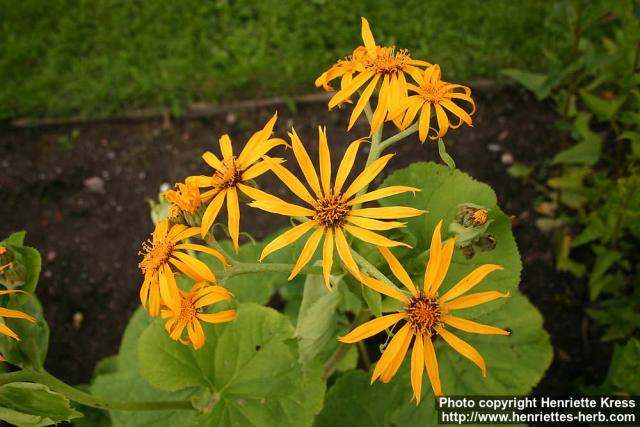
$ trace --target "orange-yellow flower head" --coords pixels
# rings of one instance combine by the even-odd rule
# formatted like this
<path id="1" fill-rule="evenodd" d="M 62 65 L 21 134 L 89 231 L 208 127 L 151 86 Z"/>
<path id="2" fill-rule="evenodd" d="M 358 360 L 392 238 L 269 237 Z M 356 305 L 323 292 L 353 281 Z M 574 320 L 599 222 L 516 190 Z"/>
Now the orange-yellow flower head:
<path id="1" fill-rule="evenodd" d="M 185 252 L 190 250 L 207 253 L 216 257 L 226 266 L 226 262 L 223 255 L 211 248 L 202 245 L 183 242 L 187 239 L 200 234 L 200 229 L 196 227 L 190 227 L 180 224 L 176 224 L 169 226 L 169 222 L 165 220 L 158 223 L 153 233 L 151 239 L 143 243 L 140 255 L 144 256 L 139 266 L 145 277 L 140 292 L 141 303 L 152 316 L 158 316 L 161 304 L 169 306 L 179 301 L 179 291 L 176 283 L 174 270 L 185 274 L 196 281 L 216 282 L 216 278 L 206 264 Z"/>
<path id="2" fill-rule="evenodd" d="M 0 306 L 0 318 L 16 318 L 28 320 L 28 321 L 35 322 L 35 319 L 31 316 L 18 310 L 8 309 Z M 3 322 L 0 322 L 0 334 L 5 335 L 11 338 L 19 341 L 20 337 L 11 329 Z M 0 290 L 0 296 L 5 295 L 19 293 L 25 293 L 20 290 Z M 1 354 L 0 356 L 0 362 L 6 360 Z M 0 271 L 4 268 L 0 267 Z"/>
<path id="3" fill-rule="evenodd" d="M 232 294 L 222 287 L 217 285 L 211 286 L 204 281 L 193 286 L 189 292 L 180 291 L 180 297 L 178 301 L 162 309 L 162 318 L 168 318 L 165 327 L 172 339 L 177 340 L 186 345 L 192 345 L 196 350 L 201 348 L 207 339 L 199 321 L 211 323 L 222 323 L 231 321 L 236 318 L 236 310 L 232 309 L 210 314 L 202 311 L 208 306 L 223 301 L 229 301 L 233 298 Z M 187 338 L 184 339 L 185 327 Z"/>
<path id="4" fill-rule="evenodd" d="M 182 218 L 190 218 L 197 214 L 200 209 L 203 205 L 203 199 L 200 193 L 200 190 L 191 176 L 183 183 L 177 183 L 174 190 L 169 190 L 163 193 L 163 195 L 167 201 L 171 203 L 168 217 L 172 220 L 179 220 Z"/>
<path id="5" fill-rule="evenodd" d="M 348 128 L 351 129 L 376 90 L 378 88 L 378 101 L 372 117 L 371 128 L 371 134 L 375 133 L 385 120 L 389 119 L 388 114 L 397 109 L 407 96 L 408 85 L 405 74 L 418 76 L 422 71 L 418 66 L 430 66 L 428 62 L 412 59 L 406 49 L 397 50 L 393 47 L 382 47 L 377 45 L 366 19 L 362 17 L 362 35 L 364 46 L 359 46 L 348 59 L 338 61 L 333 67 L 321 75 L 315 82 L 317 87 L 322 86 L 326 89 L 330 89 L 329 82 L 336 78 L 341 77 L 341 89 L 329 100 L 329 109 L 348 101 L 353 94 L 360 89 L 364 88 L 352 112 Z"/>
<path id="6" fill-rule="evenodd" d="M 360 208 L 359 204 L 410 191 L 420 191 L 414 187 L 394 186 L 380 189 L 361 195 L 357 194 L 379 175 L 393 155 L 386 155 L 376 160 L 356 177 L 350 185 L 344 188 L 346 180 L 354 164 L 358 149 L 363 140 L 358 140 L 350 144 L 338 168 L 333 185 L 332 181 L 331 160 L 325 129 L 319 128 L 319 176 L 305 148 L 294 130 L 290 133 L 294 155 L 312 192 L 296 177 L 279 163 L 273 161 L 271 169 L 292 192 L 306 203 L 307 207 L 295 205 L 263 192 L 255 192 L 251 206 L 273 213 L 295 217 L 305 217 L 310 219 L 294 227 L 269 243 L 262 252 L 261 259 L 273 252 L 296 241 L 308 232 L 313 230 L 304 247 L 288 279 L 293 278 L 311 260 L 324 235 L 324 242 L 322 247 L 324 280 L 328 288 L 333 261 L 334 246 L 347 269 L 357 276 L 360 274 L 345 235 L 345 232 L 362 241 L 386 247 L 408 245 L 387 238 L 375 232 L 405 226 L 402 222 L 382 220 L 412 217 L 425 213 L 425 211 L 403 206 Z"/>
<path id="7" fill-rule="evenodd" d="M 270 164 L 259 160 L 273 148 L 279 145 L 287 145 L 284 140 L 277 138 L 270 138 L 278 115 L 274 114 L 263 129 L 253 134 L 239 155 L 234 155 L 231 139 L 225 134 L 220 138 L 219 143 L 223 159 L 208 151 L 202 156 L 205 162 L 215 170 L 208 176 L 196 176 L 187 178 L 200 188 L 210 188 L 201 195 L 204 200 L 211 200 L 202 218 L 201 227 L 202 238 L 208 233 L 219 213 L 226 198 L 229 231 L 235 250 L 239 249 L 240 216 L 238 190 L 251 197 L 253 188 L 245 183 L 261 175 L 269 170 Z M 281 161 L 279 158 L 273 161 Z"/>
<path id="8" fill-rule="evenodd" d="M 463 123 L 472 126 L 471 116 L 475 111 L 475 104 L 471 96 L 471 91 L 468 87 L 457 84 L 452 84 L 441 80 L 441 72 L 439 66 L 436 64 L 429 67 L 423 72 L 412 75 L 418 86 L 411 84 L 406 85 L 415 95 L 410 96 L 398 105 L 398 108 L 390 112 L 389 119 L 400 121 L 400 128 L 405 129 L 413 123 L 416 117 L 420 113 L 418 120 L 419 138 L 423 143 L 428 136 L 432 139 L 442 138 L 450 128 L 458 128 Z M 436 116 L 437 128 L 430 133 L 432 113 Z M 468 103 L 471 109 L 469 113 L 459 106 L 454 100 L 459 103 L 464 102 Z M 448 113 L 458 118 L 457 123 L 452 123 L 449 118 Z"/>
<path id="9" fill-rule="evenodd" d="M 393 274 L 408 290 L 409 294 L 378 280 L 362 275 L 363 284 L 404 304 L 403 310 L 374 319 L 358 327 L 338 340 L 347 343 L 354 343 L 372 336 L 400 322 L 404 323 L 391 340 L 374 369 L 371 381 L 378 379 L 385 383 L 389 382 L 399 368 L 412 342 L 413 346 L 411 357 L 411 380 L 415 401 L 419 404 L 422 393 L 422 379 L 425 366 L 435 396 L 441 396 L 442 392 L 437 360 L 433 343 L 433 339 L 439 336 L 461 354 L 477 365 L 485 377 L 486 371 L 484 359 L 476 349 L 449 331 L 449 327 L 472 333 L 483 334 L 509 335 L 508 331 L 499 328 L 478 323 L 450 314 L 456 310 L 475 306 L 510 295 L 495 291 L 489 291 L 463 295 L 483 280 L 486 275 L 503 267 L 487 263 L 477 268 L 441 296 L 438 291 L 448 271 L 455 246 L 455 239 L 449 239 L 443 246 L 441 240 L 441 220 L 436 227 L 432 239 L 429 260 L 425 271 L 423 287 L 418 290 L 409 275 L 392 253 L 386 247 L 379 247 Z"/>

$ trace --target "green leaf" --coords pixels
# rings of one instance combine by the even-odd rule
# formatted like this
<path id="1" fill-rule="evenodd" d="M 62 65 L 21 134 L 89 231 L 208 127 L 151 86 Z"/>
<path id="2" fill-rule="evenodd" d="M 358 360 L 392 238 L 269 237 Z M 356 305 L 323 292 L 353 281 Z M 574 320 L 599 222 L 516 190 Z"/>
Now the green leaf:
<path id="1" fill-rule="evenodd" d="M 615 345 L 614 352 L 609 366 L 609 370 L 606 378 L 602 385 L 595 387 L 582 387 L 586 394 L 593 395 L 612 395 L 635 396 L 640 395 L 640 341 L 632 337 L 623 345 Z"/>
<path id="2" fill-rule="evenodd" d="M 381 294 L 364 285 L 361 285 L 362 293 L 363 298 L 366 303 L 369 310 L 374 316 L 380 316 L 382 313 L 382 301 Z"/>
<path id="3" fill-rule="evenodd" d="M 21 311 L 34 317 L 35 322 L 17 318 L 4 318 L 5 324 L 15 332 L 22 340 L 17 341 L 5 335 L 0 335 L 0 354 L 4 355 L 8 362 L 24 369 L 42 370 L 47 353 L 49 340 L 49 328 L 43 313 L 41 304 L 34 295 L 14 294 L 8 297 L 8 302 L 2 307 Z"/>
<path id="4" fill-rule="evenodd" d="M 427 258 L 417 260 L 416 256 L 429 248 L 433 231 L 438 221 L 443 220 L 443 240 L 448 238 L 448 225 L 453 221 L 459 206 L 471 204 L 482 206 L 489 210 L 489 218 L 493 221 L 485 231 L 495 237 L 497 242 L 495 250 L 483 252 L 478 251 L 472 259 L 465 259 L 461 250 L 455 249 L 450 269 L 441 287 L 441 294 L 477 267 L 488 263 L 501 265 L 505 270 L 493 272 L 474 288 L 474 291 L 496 290 L 502 292 L 512 292 L 516 290 L 519 282 L 522 267 L 515 240 L 512 233 L 510 219 L 499 209 L 494 191 L 488 185 L 478 182 L 459 170 L 453 170 L 437 164 L 420 162 L 395 172 L 386 179 L 382 186 L 401 185 L 413 186 L 422 189 L 414 195 L 406 194 L 381 199 L 381 205 L 402 205 L 428 210 L 429 214 L 407 219 L 406 229 L 417 237 L 418 244 L 411 250 L 393 250 L 405 266 L 415 266 L 409 273 L 413 276 L 417 287 L 421 285 Z"/>
<path id="5" fill-rule="evenodd" d="M 590 93 L 583 88 L 580 92 L 582 99 L 592 112 L 602 121 L 608 121 L 613 119 L 620 108 L 626 100 L 626 96 L 618 95 L 620 96 L 610 99 L 605 99 Z"/>
<path id="6" fill-rule="evenodd" d="M 336 320 L 337 314 L 336 310 L 341 301 L 340 281 L 336 280 L 335 285 L 330 292 L 326 287 L 322 275 L 308 275 L 305 282 L 303 297 L 294 334 L 298 341 L 300 361 L 305 364 L 312 360 L 325 346 L 330 340 L 335 339 Z"/>
<path id="7" fill-rule="evenodd" d="M 8 248 L 13 258 L 13 266 L 7 270 L 0 274 L 0 283 L 10 289 L 20 289 L 29 293 L 33 293 L 37 286 L 41 269 L 41 258 L 39 252 L 34 248 L 22 245 L 26 233 L 23 232 L 11 234 L 4 242 L 0 243 Z"/>
<path id="8" fill-rule="evenodd" d="M 552 160 L 552 164 L 575 164 L 591 166 L 597 163 L 600 158 L 602 147 L 602 138 L 591 130 L 589 126 L 590 114 L 581 113 L 576 117 L 574 128 L 579 138 L 580 142 L 573 146 L 557 153 Z"/>
<path id="9" fill-rule="evenodd" d="M 131 318 L 124 334 L 116 361 L 116 371 L 97 375 L 90 388 L 91 393 L 96 396 L 109 399 L 124 400 L 181 400 L 188 399 L 194 394 L 193 390 L 174 392 L 161 391 L 150 386 L 140 375 L 138 368 L 137 343 L 141 334 L 150 324 L 152 320 L 143 309 L 139 308 Z M 179 427 L 190 424 L 195 416 L 195 411 L 175 410 L 177 411 L 110 411 L 109 413 L 114 426 L 122 427 L 155 426 Z"/>
<path id="10" fill-rule="evenodd" d="M 0 386 L 0 420 L 16 425 L 27 427 L 46 426 L 81 417 L 83 415 L 71 408 L 70 402 L 65 396 L 51 390 L 45 385 L 35 383 L 15 382 Z"/>
<path id="11" fill-rule="evenodd" d="M 447 153 L 445 144 L 442 139 L 443 138 L 439 138 L 438 141 L 438 150 L 440 157 L 445 164 L 451 169 L 455 169 L 456 167 L 455 163 L 452 157 Z"/>
<path id="12" fill-rule="evenodd" d="M 507 171 L 511 177 L 518 178 L 528 178 L 534 170 L 533 166 L 515 162 L 512 166 L 507 169 Z"/>
<path id="13" fill-rule="evenodd" d="M 207 338 L 205 346 L 197 351 L 176 341 L 171 340 L 160 321 L 155 321 L 143 333 L 138 342 L 140 371 L 145 379 L 155 387 L 169 391 L 174 391 L 192 387 L 207 387 L 213 392 L 212 411 L 200 418 L 198 425 L 241 425 L 249 422 L 258 425 L 308 425 L 321 407 L 324 387 L 319 370 L 305 370 L 298 362 L 298 354 L 291 342 L 294 330 L 287 317 L 271 309 L 252 304 L 241 304 L 238 309 L 238 316 L 235 321 L 223 324 L 202 324 Z"/>
<path id="14" fill-rule="evenodd" d="M 541 73 L 537 73 L 524 70 L 514 69 L 505 69 L 500 72 L 519 83 L 527 89 L 534 93 L 537 99 L 541 100 L 549 96 L 552 86 L 548 84 L 549 79 L 547 75 Z"/>
<path id="15" fill-rule="evenodd" d="M 328 390 L 324 407 L 321 413 L 316 417 L 315 427 L 354 426 L 383 427 L 391 425 L 391 419 L 393 412 L 403 401 L 405 396 L 401 396 L 396 387 L 390 387 L 379 382 L 370 385 L 370 375 L 362 371 L 354 371 L 346 373 L 337 379 L 333 386 Z M 414 421 L 404 425 L 420 425 Z"/>

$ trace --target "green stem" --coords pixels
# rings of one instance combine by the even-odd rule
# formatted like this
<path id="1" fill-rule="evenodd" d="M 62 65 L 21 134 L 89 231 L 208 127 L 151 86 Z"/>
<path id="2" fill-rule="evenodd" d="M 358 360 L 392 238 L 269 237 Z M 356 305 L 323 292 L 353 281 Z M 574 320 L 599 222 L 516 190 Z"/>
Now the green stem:
<path id="1" fill-rule="evenodd" d="M 411 126 L 403 131 L 396 134 L 380 142 L 379 147 L 381 153 L 387 148 L 393 144 L 417 132 L 419 128 L 418 123 L 416 123 Z"/>
<path id="2" fill-rule="evenodd" d="M 65 383 L 50 374 L 46 372 L 38 372 L 27 370 L 23 370 L 15 372 L 0 374 L 0 385 L 16 382 L 30 382 L 39 383 L 47 386 L 53 390 L 64 395 L 69 399 L 82 405 L 100 409 L 111 410 L 140 411 L 167 410 L 194 410 L 192 403 L 188 400 L 160 401 L 128 401 L 103 399 L 84 392 Z"/>
<path id="3" fill-rule="evenodd" d="M 324 365 L 324 379 L 328 378 L 337 370 L 337 366 L 340 362 L 346 355 L 349 349 L 349 345 L 344 343 L 340 343 L 338 347 L 332 355 Z M 348 331 L 350 331 L 360 325 L 369 319 L 370 314 L 364 310 L 361 310 L 356 317 Z"/>
<path id="4" fill-rule="evenodd" d="M 283 272 L 290 273 L 294 266 L 294 264 L 277 263 L 247 263 L 237 262 L 223 271 L 214 272 L 216 276 L 226 280 L 232 277 L 244 274 L 266 273 Z M 300 274 L 322 274 L 322 266 L 306 266 L 300 270 Z"/>

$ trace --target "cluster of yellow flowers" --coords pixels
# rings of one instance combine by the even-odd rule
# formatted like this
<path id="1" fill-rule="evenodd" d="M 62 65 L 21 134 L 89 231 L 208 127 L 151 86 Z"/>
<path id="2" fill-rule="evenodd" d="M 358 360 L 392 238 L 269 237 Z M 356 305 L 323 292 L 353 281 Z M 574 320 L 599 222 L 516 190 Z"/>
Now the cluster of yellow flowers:
<path id="1" fill-rule="evenodd" d="M 368 140 L 359 138 L 348 146 L 333 177 L 330 150 L 325 128 L 319 127 L 317 169 L 295 130 L 289 131 L 289 142 L 272 136 L 277 117 L 275 113 L 262 129 L 252 135 L 239 154 L 235 155 L 229 135 L 223 135 L 219 141 L 221 158 L 208 151 L 201 157 L 213 170 L 209 175 L 190 176 L 163 195 L 172 204 L 168 219 L 158 223 L 151 239 L 143 244 L 141 267 L 145 277 L 140 291 L 141 302 L 150 315 L 167 318 L 166 328 L 172 339 L 201 348 L 206 339 L 199 321 L 215 323 L 232 321 L 237 315 L 233 309 L 208 314 L 205 307 L 234 298 L 217 280 L 211 269 L 192 254 L 198 252 L 214 256 L 225 266 L 229 263 L 213 238 L 212 228 L 226 200 L 228 230 L 235 252 L 239 247 L 240 223 L 240 193 L 250 199 L 249 206 L 274 214 L 289 216 L 297 224 L 264 246 L 260 260 L 307 235 L 306 241 L 290 272 L 289 280 L 300 273 L 311 260 L 322 242 L 322 272 L 325 285 L 330 291 L 335 249 L 344 269 L 367 287 L 402 302 L 403 310 L 364 323 L 340 339 L 343 343 L 353 343 L 374 335 L 400 322 L 404 323 L 391 339 L 374 371 L 372 379 L 388 382 L 398 370 L 412 342 L 411 379 L 416 402 L 420 402 L 423 372 L 425 367 L 435 395 L 442 394 L 436 357 L 432 341 L 437 335 L 486 372 L 483 358 L 473 347 L 447 330 L 446 326 L 473 333 L 508 335 L 507 331 L 457 317 L 450 312 L 509 296 L 495 291 L 463 295 L 499 266 L 491 264 L 480 266 L 441 296 L 437 293 L 447 273 L 456 244 L 455 239 L 441 240 L 442 220 L 435 229 L 422 287 L 418 288 L 389 248 L 410 245 L 384 237 L 380 232 L 406 226 L 399 219 L 426 214 L 425 210 L 405 206 L 361 207 L 365 203 L 403 193 L 420 191 L 409 186 L 394 186 L 368 191 L 369 184 L 381 173 L 393 156 L 389 154 L 374 159 L 348 183 L 359 149 Z M 364 86 L 351 114 L 349 130 L 377 92 L 377 105 L 370 118 L 371 134 L 380 133 L 383 122 L 391 121 L 402 131 L 413 125 L 421 141 L 440 138 L 451 128 L 470 123 L 475 106 L 467 87 L 442 81 L 439 66 L 412 59 L 407 51 L 376 45 L 367 21 L 362 18 L 363 46 L 357 47 L 347 59 L 339 61 L 317 79 L 316 84 L 330 91 L 329 83 L 340 76 L 341 87 L 329 102 L 329 108 L 351 101 L 351 97 Z M 356 239 L 377 247 L 394 275 L 408 292 L 371 277 L 361 271 L 352 251 L 350 239 Z M 268 172 L 273 173 L 303 204 L 294 204 L 256 188 L 254 179 Z M 270 150 L 280 146 L 290 147 L 302 173 L 306 184 L 285 167 L 285 159 L 269 156 Z M 189 293 L 180 290 L 175 279 L 183 274 L 195 282 Z M 212 247 L 190 242 L 191 237 L 209 241 Z M 472 110 L 468 113 L 453 100 L 468 102 Z M 456 124 L 449 120 L 448 113 L 460 119 Z M 432 112 L 438 129 L 431 128 Z"/>

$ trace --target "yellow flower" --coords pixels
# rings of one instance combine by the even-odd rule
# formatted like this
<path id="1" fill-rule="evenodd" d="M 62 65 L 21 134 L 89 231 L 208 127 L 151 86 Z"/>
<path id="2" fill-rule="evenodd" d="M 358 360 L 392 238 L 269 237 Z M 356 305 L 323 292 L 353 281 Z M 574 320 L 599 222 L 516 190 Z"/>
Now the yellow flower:
<path id="1" fill-rule="evenodd" d="M 359 99 L 354 108 L 347 129 L 351 129 L 364 109 L 376 88 L 380 84 L 377 103 L 373 116 L 371 126 L 371 134 L 375 133 L 387 117 L 388 113 L 396 110 L 407 96 L 408 85 L 406 80 L 405 73 L 417 78 L 423 72 L 417 66 L 430 66 L 428 62 L 412 59 L 406 49 L 397 50 L 393 47 L 381 47 L 376 44 L 367 20 L 362 17 L 362 37 L 365 45 L 357 48 L 352 55 L 345 60 L 340 60 L 330 69 L 321 75 L 315 82 L 317 87 L 322 86 L 329 90 L 328 82 L 338 77 L 342 77 L 341 88 L 331 99 L 328 104 L 330 109 L 348 100 L 355 92 L 364 87 Z"/>
<path id="2" fill-rule="evenodd" d="M 140 298 L 143 306 L 154 317 L 158 315 L 161 303 L 168 306 L 179 301 L 179 294 L 172 266 L 196 281 L 216 282 L 216 278 L 205 263 L 191 256 L 184 251 L 191 250 L 207 253 L 214 256 L 226 265 L 223 255 L 211 248 L 202 245 L 181 242 L 200 233 L 200 229 L 196 227 L 190 227 L 180 224 L 174 224 L 169 229 L 169 222 L 165 220 L 158 223 L 150 239 L 143 243 L 141 251 L 138 255 L 143 255 L 143 260 L 138 264 L 145 277 L 140 292 Z"/>
<path id="3" fill-rule="evenodd" d="M 305 245 L 289 277 L 291 279 L 311 260 L 324 234 L 325 237 L 323 247 L 323 273 L 326 287 L 329 287 L 329 278 L 333 262 L 334 244 L 337 248 L 338 254 L 348 270 L 358 277 L 360 273 L 351 253 L 344 231 L 356 238 L 369 243 L 384 246 L 409 246 L 403 243 L 391 240 L 370 230 L 387 230 L 405 226 L 402 222 L 380 220 L 413 217 L 426 212 L 415 208 L 397 206 L 387 207 L 360 208 L 356 205 L 409 191 L 420 191 L 414 187 L 396 186 L 378 189 L 360 196 L 355 195 L 378 176 L 393 155 L 386 155 L 378 159 L 358 175 L 344 191 L 343 186 L 353 166 L 361 140 L 354 141 L 347 149 L 337 171 L 334 184 L 331 186 L 331 159 L 325 130 L 319 127 L 319 158 L 320 178 L 295 130 L 290 133 L 294 155 L 314 195 L 309 192 L 303 183 L 279 163 L 272 162 L 272 170 L 291 191 L 311 207 L 304 207 L 288 203 L 274 196 L 261 192 L 255 194 L 251 206 L 273 213 L 295 217 L 308 217 L 310 220 L 297 225 L 272 241 L 265 247 L 261 255 L 261 260 L 271 253 L 293 243 L 309 231 L 314 230 Z"/>
<path id="4" fill-rule="evenodd" d="M 476 210 L 472 214 L 472 218 L 474 225 L 479 226 L 479 225 L 483 225 L 487 222 L 488 218 L 488 211 L 485 209 L 481 208 Z"/>
<path id="5" fill-rule="evenodd" d="M 175 303 L 166 307 L 162 311 L 162 317 L 168 319 L 165 325 L 171 339 L 177 340 L 186 345 L 192 345 L 196 350 L 201 348 L 206 340 L 200 321 L 211 323 L 220 323 L 232 321 L 236 318 L 236 310 L 232 309 L 210 314 L 201 312 L 205 307 L 221 301 L 229 301 L 233 298 L 232 294 L 222 287 L 209 285 L 205 282 L 201 282 L 193 286 L 189 292 L 180 291 L 180 299 Z M 185 326 L 188 338 L 183 338 Z"/>
<path id="6" fill-rule="evenodd" d="M 408 97 L 400 104 L 399 108 L 390 112 L 389 117 L 394 120 L 401 120 L 400 128 L 404 129 L 411 125 L 419 112 L 419 138 L 423 143 L 428 136 L 433 140 L 443 137 L 450 127 L 456 129 L 463 123 L 472 126 L 471 116 L 475 111 L 475 104 L 471 96 L 471 90 L 465 86 L 441 81 L 441 72 L 439 67 L 436 63 L 425 70 L 412 76 L 418 85 L 408 84 L 408 89 L 417 94 Z M 429 136 L 432 111 L 434 109 L 438 128 L 435 133 Z M 466 101 L 471 105 L 472 111 L 468 113 L 454 102 L 454 100 Z M 459 119 L 458 123 L 451 123 L 447 115 L 447 111 Z"/>
<path id="7" fill-rule="evenodd" d="M 0 246 L 0 256 L 1 256 L 7 253 L 7 248 L 5 246 L 1 245 Z"/>
<path id="8" fill-rule="evenodd" d="M 398 370 L 415 336 L 411 358 L 411 382 L 416 403 L 420 402 L 422 391 L 422 377 L 425 365 L 435 396 L 442 395 L 437 359 L 432 340 L 438 335 L 461 354 L 477 365 L 486 377 L 486 369 L 484 360 L 477 350 L 448 330 L 447 326 L 471 333 L 486 334 L 509 335 L 508 331 L 499 328 L 478 323 L 450 314 L 452 311 L 475 306 L 510 295 L 494 291 L 480 292 L 462 296 L 480 282 L 487 274 L 503 268 L 497 265 L 486 264 L 477 268 L 441 296 L 437 295 L 439 288 L 448 271 L 456 241 L 450 238 L 443 246 L 441 240 L 441 230 L 442 220 L 435 229 L 432 240 L 429 260 L 425 272 L 423 289 L 417 289 L 406 271 L 386 247 L 378 247 L 394 275 L 410 292 L 410 297 L 401 291 L 370 277 L 362 276 L 364 284 L 381 293 L 400 301 L 405 304 L 404 310 L 374 319 L 356 328 L 345 336 L 338 339 L 343 343 L 353 343 L 368 338 L 401 321 L 406 321 L 389 343 L 374 370 L 371 381 L 378 379 L 385 383 L 389 382 Z"/>
<path id="9" fill-rule="evenodd" d="M 201 196 L 206 200 L 211 199 L 202 219 L 201 226 L 201 232 L 202 238 L 207 234 L 214 222 L 226 198 L 227 202 L 228 224 L 229 231 L 236 253 L 239 247 L 238 243 L 240 218 L 238 190 L 251 197 L 252 187 L 244 183 L 261 175 L 269 170 L 270 164 L 263 161 L 256 162 L 270 150 L 279 145 L 286 145 L 285 140 L 270 137 L 277 118 L 277 112 L 268 122 L 263 129 L 253 134 L 238 157 L 234 155 L 230 138 L 225 134 L 220 138 L 219 143 L 223 159 L 219 159 L 211 152 L 204 153 L 202 157 L 206 163 L 214 169 L 214 173 L 209 176 L 198 176 L 189 178 L 199 187 L 212 187 Z"/>
<path id="10" fill-rule="evenodd" d="M 6 308 L 0 307 L 0 318 L 18 318 L 25 319 L 32 322 L 35 322 L 35 319 L 31 316 L 27 314 L 20 311 Z M 4 323 L 0 321 L 0 334 L 8 336 L 14 339 L 19 341 L 20 339 L 18 335 Z M 0 290 L 0 296 L 9 294 L 18 293 L 25 293 L 20 290 Z M 0 362 L 6 360 L 1 354 L 0 356 Z M 0 267 L 0 271 L 7 267 L 7 265 Z"/>
<path id="11" fill-rule="evenodd" d="M 186 214 L 189 215 L 195 215 L 203 205 L 203 200 L 201 196 L 199 188 L 194 181 L 193 177 L 188 177 L 184 183 L 177 183 L 174 190 L 169 190 L 163 193 L 163 195 L 167 201 L 171 203 L 171 207 L 169 210 L 169 218 L 175 220 Z"/>

